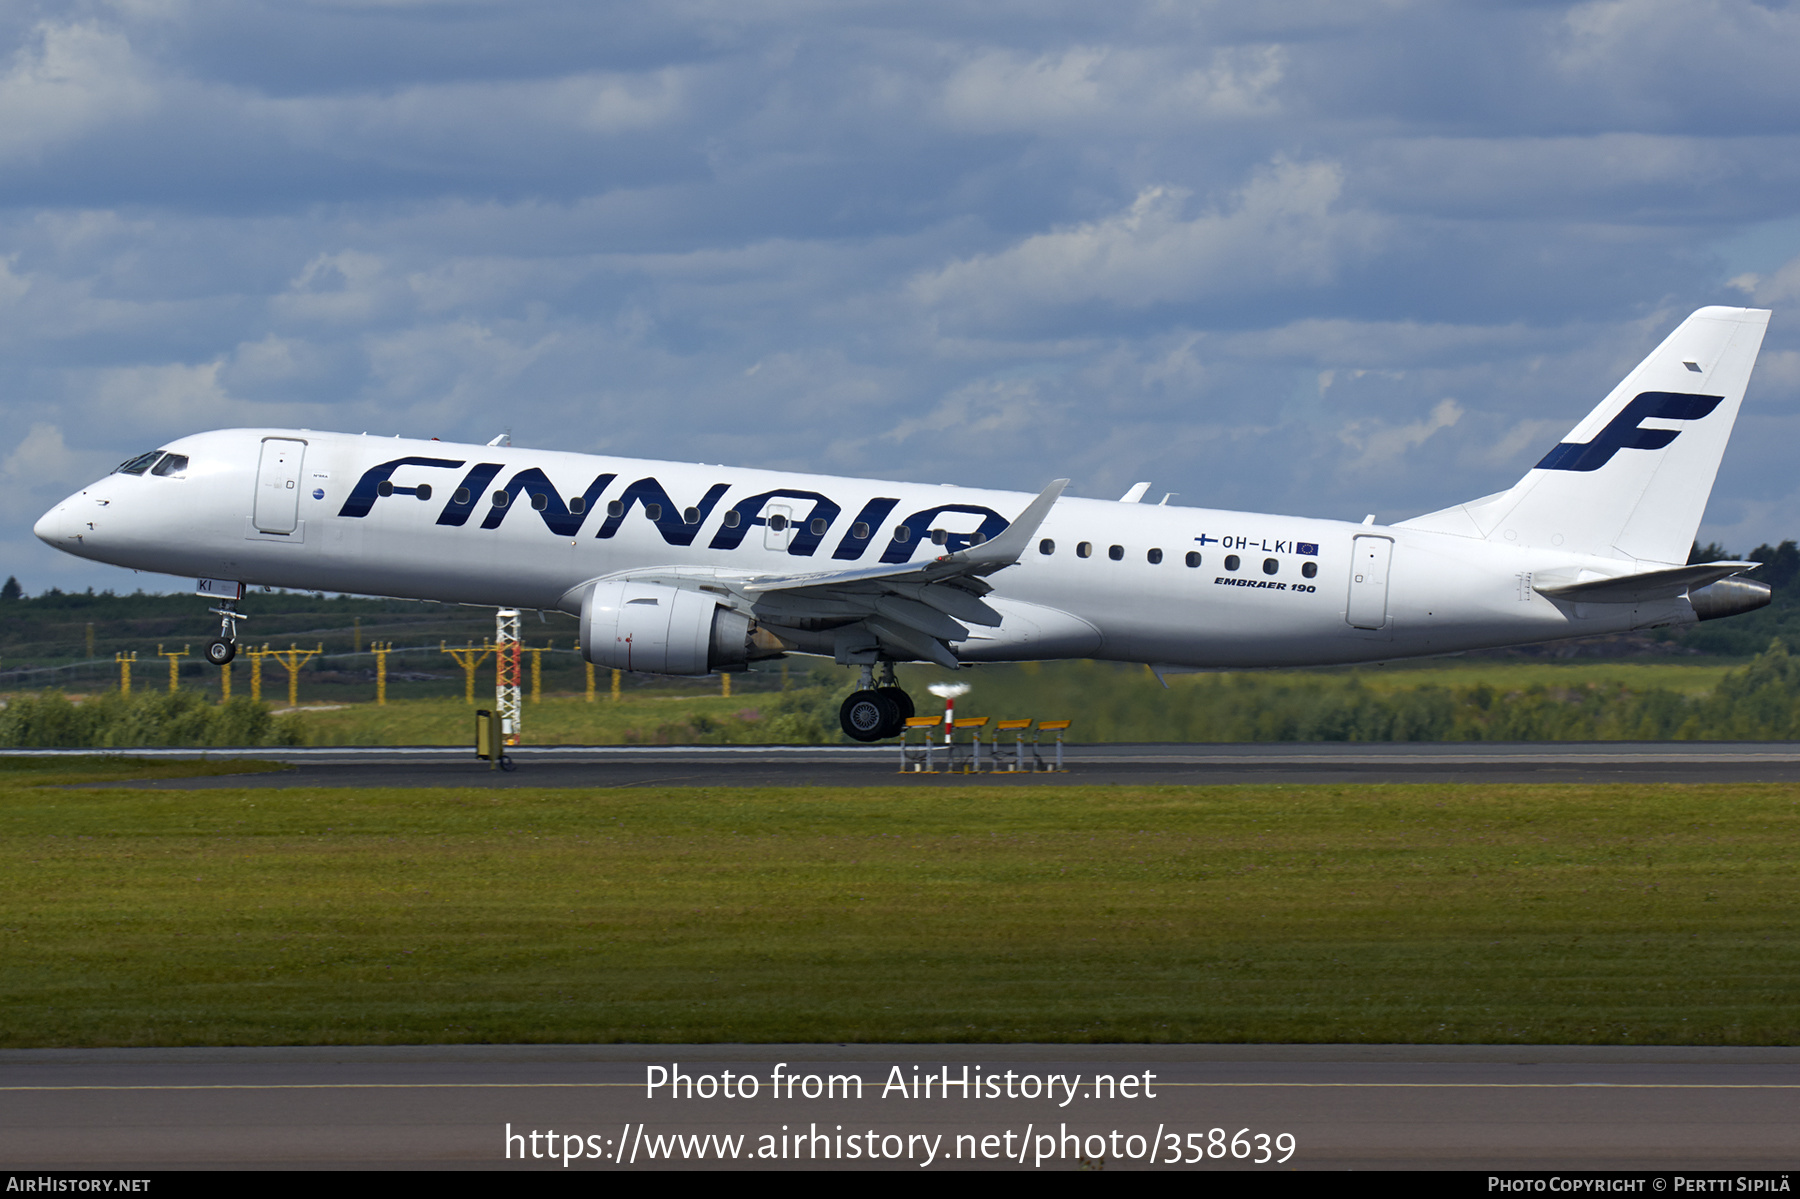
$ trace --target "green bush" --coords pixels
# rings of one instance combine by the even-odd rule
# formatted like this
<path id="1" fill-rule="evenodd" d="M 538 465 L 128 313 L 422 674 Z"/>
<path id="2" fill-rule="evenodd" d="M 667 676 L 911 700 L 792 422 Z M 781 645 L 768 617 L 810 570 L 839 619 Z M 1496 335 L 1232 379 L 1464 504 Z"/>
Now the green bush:
<path id="1" fill-rule="evenodd" d="M 147 692 L 127 697 L 112 692 L 75 703 L 59 692 L 14 698 L 0 714 L 0 746 L 35 748 L 99 748 L 300 745 L 299 729 L 275 721 L 267 705 L 240 698 L 216 706 L 199 692 Z"/>

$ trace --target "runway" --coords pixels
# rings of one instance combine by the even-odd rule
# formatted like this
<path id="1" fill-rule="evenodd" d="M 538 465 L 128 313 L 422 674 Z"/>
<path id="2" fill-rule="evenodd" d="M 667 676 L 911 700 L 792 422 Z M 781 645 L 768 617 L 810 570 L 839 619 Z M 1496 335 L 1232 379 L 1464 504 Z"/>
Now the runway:
<path id="1" fill-rule="evenodd" d="M 899 747 L 751 747 L 729 746 L 522 747 L 513 751 L 515 771 L 497 771 L 465 749 L 439 747 L 120 751 L 135 757 L 246 758 L 282 762 L 290 768 L 277 773 L 152 781 L 136 785 L 166 789 L 268 787 L 468 787 L 815 786 L 848 787 L 1006 785 L 1194 785 L 1343 783 L 1732 783 L 1800 781 L 1800 742 L 1562 743 L 1103 744 L 1068 747 L 1065 773 L 903 773 Z M 9 753 L 55 756 L 88 751 L 18 750 Z"/>
<path id="2" fill-rule="evenodd" d="M 1114 1169 L 1784 1170 L 1800 1157 L 1800 1049 L 1513 1046 L 640 1045 L 0 1051 L 0 1166 L 8 1169 L 165 1170 L 215 1167 L 564 1169 L 804 1167 Z M 657 1070 L 690 1078 L 691 1095 L 646 1094 Z"/>

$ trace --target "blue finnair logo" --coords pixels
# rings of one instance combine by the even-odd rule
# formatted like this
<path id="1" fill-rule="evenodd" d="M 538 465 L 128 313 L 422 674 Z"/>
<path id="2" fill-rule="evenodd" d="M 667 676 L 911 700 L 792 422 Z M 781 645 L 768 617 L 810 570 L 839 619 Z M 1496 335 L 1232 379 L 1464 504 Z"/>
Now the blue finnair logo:
<path id="1" fill-rule="evenodd" d="M 842 533 L 830 553 L 834 560 L 856 561 L 877 546 L 881 563 L 904 563 L 929 546 L 928 554 L 953 553 L 998 537 L 1011 523 L 991 507 L 942 503 L 909 514 L 884 537 L 882 528 L 901 501 L 895 497 L 867 499 L 848 528 L 843 530 L 844 508 L 832 498 L 811 490 L 773 489 L 742 497 L 726 509 L 708 545 L 712 549 L 737 550 L 757 526 L 787 532 L 784 549 L 791 556 L 813 557 L 839 529 Z M 498 462 L 480 462 L 467 469 L 434 521 L 439 526 L 463 527 L 478 516 L 480 530 L 497 530 L 511 512 L 529 508 L 549 533 L 561 538 L 577 538 L 619 475 L 610 471 L 596 475 L 579 496 L 565 496 L 540 468 L 517 470 L 503 486 L 493 486 L 506 467 Z M 605 508 L 595 539 L 611 539 L 620 533 L 626 519 L 636 507 L 669 545 L 689 547 L 732 486 L 724 481 L 711 484 L 691 505 L 668 493 L 655 476 L 633 480 Z M 434 494 L 432 485 L 396 486 L 391 477 L 402 468 L 460 470 L 466 461 L 409 455 L 378 464 L 364 471 L 337 514 L 344 518 L 368 517 L 378 501 L 399 495 L 430 502 Z M 951 532 L 938 527 L 946 513 L 982 518 L 974 532 Z M 788 516 L 764 512 L 771 502 L 802 509 Z"/>
<path id="2" fill-rule="evenodd" d="M 1679 430 L 1639 428 L 1645 419 L 1692 421 L 1702 419 L 1711 413 L 1722 400 L 1723 396 L 1662 392 L 1645 392 L 1636 396 L 1588 443 L 1559 443 L 1537 465 L 1536 469 L 1590 472 L 1605 466 L 1620 449 L 1658 450 L 1670 445 L 1679 434 Z"/>

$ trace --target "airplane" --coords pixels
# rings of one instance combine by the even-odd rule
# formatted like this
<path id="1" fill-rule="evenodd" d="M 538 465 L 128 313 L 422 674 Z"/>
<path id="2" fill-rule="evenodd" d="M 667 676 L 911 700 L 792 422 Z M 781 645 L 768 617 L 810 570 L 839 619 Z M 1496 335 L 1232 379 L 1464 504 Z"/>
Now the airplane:
<path id="1" fill-rule="evenodd" d="M 1686 562 L 1770 317 L 1767 310 L 1706 306 L 1687 318 L 1511 489 L 1388 525 L 1144 503 L 1142 483 L 1117 502 L 1068 496 L 1060 478 L 1036 495 L 520 448 L 287 429 L 233 429 L 189 435 L 137 456 L 55 506 L 35 524 L 36 536 L 66 553 L 138 570 L 195 576 L 222 623 L 206 657 L 222 666 L 236 653 L 237 599 L 253 584 L 575 614 L 584 656 L 596 665 L 683 677 L 737 669 L 789 653 L 826 656 L 860 672 L 839 716 L 846 735 L 862 742 L 897 736 L 915 707 L 895 676 L 896 663 L 966 664 L 1080 658 L 1149 664 L 1157 672 L 1360 663 L 1674 626 L 1747 612 L 1770 602 L 1768 585 L 1739 577 L 1753 561 Z"/>

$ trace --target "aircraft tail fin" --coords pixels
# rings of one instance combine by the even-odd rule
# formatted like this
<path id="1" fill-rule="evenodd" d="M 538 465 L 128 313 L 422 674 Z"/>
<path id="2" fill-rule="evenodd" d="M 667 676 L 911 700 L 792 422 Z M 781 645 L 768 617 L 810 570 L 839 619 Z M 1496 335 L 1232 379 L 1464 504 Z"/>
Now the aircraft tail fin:
<path id="1" fill-rule="evenodd" d="M 1685 563 L 1703 513 L 1771 315 L 1764 309 L 1706 307 L 1689 316 L 1515 486 L 1505 492 L 1405 521 L 1401 525 L 1514 544 L 1665 563 Z"/>

